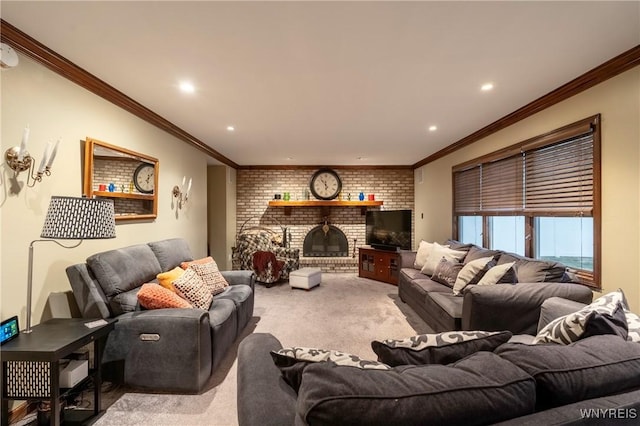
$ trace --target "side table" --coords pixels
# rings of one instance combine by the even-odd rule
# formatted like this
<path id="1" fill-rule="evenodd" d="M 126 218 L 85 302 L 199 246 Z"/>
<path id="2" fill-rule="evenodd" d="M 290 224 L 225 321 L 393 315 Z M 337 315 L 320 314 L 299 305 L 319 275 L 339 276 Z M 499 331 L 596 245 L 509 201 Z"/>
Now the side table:
<path id="1" fill-rule="evenodd" d="M 87 377 L 71 389 L 76 389 L 87 385 L 92 379 L 94 384 L 94 397 L 93 410 L 65 410 L 65 423 L 91 423 L 103 414 L 101 406 L 101 359 L 106 338 L 117 320 L 106 320 L 107 324 L 91 328 L 84 325 L 92 320 L 77 318 L 70 319 L 52 319 L 33 327 L 30 334 L 21 333 L 18 337 L 2 346 L 1 350 L 2 372 L 2 426 L 8 425 L 8 400 L 40 399 L 50 401 L 50 425 L 60 425 L 60 404 L 61 390 L 59 384 L 59 375 L 60 361 L 82 347 L 93 342 L 94 346 L 94 361 Z M 26 383 L 25 395 L 17 395 L 10 388 L 18 378 L 8 375 L 9 363 L 19 361 L 37 364 L 43 372 L 21 380 L 38 382 L 34 387 L 32 383 Z M 30 388 L 38 388 L 36 392 L 45 392 L 48 397 L 41 395 L 28 395 Z"/>

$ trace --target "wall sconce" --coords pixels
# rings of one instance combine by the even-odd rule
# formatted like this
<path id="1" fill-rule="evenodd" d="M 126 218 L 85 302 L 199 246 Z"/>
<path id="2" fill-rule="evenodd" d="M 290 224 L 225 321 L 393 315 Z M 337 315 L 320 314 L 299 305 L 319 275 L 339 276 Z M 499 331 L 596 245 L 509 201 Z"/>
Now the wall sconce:
<path id="1" fill-rule="evenodd" d="M 35 186 L 36 182 L 41 182 L 43 175 L 51 176 L 51 167 L 56 156 L 60 140 L 59 138 L 53 146 L 51 142 L 48 142 L 41 161 L 36 173 L 34 175 L 35 162 L 35 158 L 31 156 L 27 150 L 27 146 L 30 130 L 28 126 L 24 130 L 23 137 L 20 146 L 11 147 L 5 151 L 5 160 L 10 169 L 14 171 L 15 176 L 24 171 L 28 171 L 27 180 L 27 186 L 31 187 Z"/>
<path id="2" fill-rule="evenodd" d="M 192 178 L 189 179 L 188 186 L 185 192 L 184 188 L 186 180 L 186 176 L 183 176 L 182 184 L 180 187 L 177 185 L 173 187 L 172 192 L 173 197 L 176 199 L 177 208 L 181 209 L 183 205 L 188 202 L 189 195 L 192 183 Z"/>

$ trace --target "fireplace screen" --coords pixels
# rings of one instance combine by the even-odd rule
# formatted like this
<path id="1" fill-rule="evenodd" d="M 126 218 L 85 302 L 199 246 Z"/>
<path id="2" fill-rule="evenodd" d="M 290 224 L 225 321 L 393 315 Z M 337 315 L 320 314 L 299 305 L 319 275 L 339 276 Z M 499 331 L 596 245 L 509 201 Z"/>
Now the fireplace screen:
<path id="1" fill-rule="evenodd" d="M 348 241 L 344 233 L 337 227 L 330 225 L 317 226 L 309 231 L 304 239 L 303 252 L 304 257 L 348 257 Z M 323 227 L 328 228 L 326 233 Z"/>

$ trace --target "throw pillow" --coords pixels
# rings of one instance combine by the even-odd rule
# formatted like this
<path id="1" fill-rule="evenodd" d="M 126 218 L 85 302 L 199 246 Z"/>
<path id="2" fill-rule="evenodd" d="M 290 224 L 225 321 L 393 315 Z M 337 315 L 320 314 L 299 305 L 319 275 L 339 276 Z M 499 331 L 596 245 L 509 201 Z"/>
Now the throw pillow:
<path id="1" fill-rule="evenodd" d="M 628 335 L 627 340 L 634 342 L 640 343 L 640 317 L 634 313 L 625 310 L 625 315 L 627 323 L 628 329 Z"/>
<path id="2" fill-rule="evenodd" d="M 216 263 L 210 256 L 208 262 L 201 263 L 191 262 L 189 268 L 193 269 L 202 279 L 204 283 L 209 289 L 212 295 L 218 294 L 224 291 L 225 288 L 229 286 L 229 284 L 219 270 Z"/>
<path id="3" fill-rule="evenodd" d="M 146 309 L 180 308 L 192 308 L 191 304 L 187 301 L 179 296 L 174 292 L 166 288 L 156 284 L 150 283 L 143 284 L 137 294 L 137 297 L 140 305 Z"/>
<path id="4" fill-rule="evenodd" d="M 187 300 L 196 308 L 208 310 L 213 298 L 211 292 L 197 273 L 189 267 L 182 276 L 173 282 L 177 294 Z"/>
<path id="5" fill-rule="evenodd" d="M 628 328 L 625 313 L 622 305 L 623 301 L 622 291 L 615 291 L 602 296 L 578 311 L 555 319 L 540 330 L 533 341 L 534 344 L 545 343 L 555 343 L 566 345 L 591 335 L 604 334 L 616 334 L 627 340 Z"/>
<path id="6" fill-rule="evenodd" d="M 417 251 L 416 256 L 414 263 L 414 268 L 418 269 L 422 269 L 423 266 L 433 247 L 433 243 L 430 243 L 423 240 L 420 243 Z"/>
<path id="7" fill-rule="evenodd" d="M 472 261 L 464 265 L 460 271 L 455 281 L 453 288 L 453 295 L 461 295 L 462 290 L 468 285 L 472 284 L 476 284 L 495 263 L 493 261 L 493 257 L 484 257 Z"/>
<path id="8" fill-rule="evenodd" d="M 477 284 L 478 285 L 494 285 L 498 283 L 506 283 L 511 282 L 512 284 L 515 280 L 515 273 L 513 272 L 513 268 L 514 262 L 510 262 L 503 264 L 494 266 L 487 271 Z"/>
<path id="9" fill-rule="evenodd" d="M 285 381 L 297 392 L 300 386 L 304 370 L 310 363 L 330 362 L 335 365 L 353 367 L 361 369 L 366 369 L 387 370 L 391 368 L 388 365 L 375 361 L 364 360 L 355 355 L 348 354 L 340 351 L 301 347 L 290 347 L 270 352 L 275 364 L 280 370 Z"/>
<path id="10" fill-rule="evenodd" d="M 443 257 L 447 259 L 447 260 L 460 262 L 464 257 L 467 253 L 464 251 L 459 251 L 451 249 L 447 247 L 434 242 L 431 251 L 428 256 L 421 270 L 422 273 L 427 275 L 432 276 L 438 264 Z"/>
<path id="11" fill-rule="evenodd" d="M 379 361 L 391 366 L 406 365 L 439 364 L 448 364 L 459 360 L 478 351 L 492 351 L 512 337 L 512 333 L 508 331 L 497 332 L 477 331 L 453 331 L 434 334 L 422 334 L 400 340 L 373 341 L 371 345 L 373 350 L 378 356 Z"/>
<path id="12" fill-rule="evenodd" d="M 163 287 L 171 291 L 175 292 L 175 288 L 173 286 L 173 282 L 180 277 L 184 273 L 183 269 L 179 267 L 175 267 L 175 268 L 169 271 L 158 274 L 157 277 L 159 284 Z"/>
<path id="13" fill-rule="evenodd" d="M 432 280 L 441 283 L 452 288 L 460 271 L 464 265 L 456 261 L 450 261 L 443 257 L 437 265 L 433 275 L 431 277 Z"/>
<path id="14" fill-rule="evenodd" d="M 214 260 L 211 256 L 191 261 L 187 261 L 181 262 L 180 267 L 185 270 L 190 266 L 194 264 L 206 264 L 210 262 L 214 262 Z"/>

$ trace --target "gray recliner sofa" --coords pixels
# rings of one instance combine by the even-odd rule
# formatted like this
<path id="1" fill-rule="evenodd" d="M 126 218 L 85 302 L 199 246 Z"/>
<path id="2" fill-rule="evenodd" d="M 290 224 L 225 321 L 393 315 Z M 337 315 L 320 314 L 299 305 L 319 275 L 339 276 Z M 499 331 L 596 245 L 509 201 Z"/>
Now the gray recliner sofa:
<path id="1" fill-rule="evenodd" d="M 95 254 L 86 259 L 86 263 L 73 265 L 66 269 L 76 302 L 84 319 L 117 318 L 115 328 L 108 336 L 103 357 L 103 375 L 105 379 L 148 390 L 195 393 L 201 390 L 228 350 L 250 321 L 253 315 L 255 275 L 250 271 L 221 271 L 230 286 L 215 296 L 209 310 L 195 309 L 169 309 L 143 310 L 137 302 L 137 293 L 143 284 L 156 281 L 157 274 L 174 268 L 184 261 L 194 260 L 188 244 L 184 239 L 177 238 L 126 247 Z"/>

